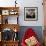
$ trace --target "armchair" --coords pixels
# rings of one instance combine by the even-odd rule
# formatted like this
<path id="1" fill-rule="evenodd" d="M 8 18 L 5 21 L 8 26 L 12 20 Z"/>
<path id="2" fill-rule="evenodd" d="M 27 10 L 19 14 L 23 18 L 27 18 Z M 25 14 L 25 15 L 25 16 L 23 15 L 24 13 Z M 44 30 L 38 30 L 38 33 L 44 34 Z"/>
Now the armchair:
<path id="1" fill-rule="evenodd" d="M 28 28 L 25 33 L 23 38 L 22 39 L 21 46 L 41 46 L 41 45 L 38 39 L 37 40 L 37 35 L 36 34 L 33 30 L 32 28 Z"/>

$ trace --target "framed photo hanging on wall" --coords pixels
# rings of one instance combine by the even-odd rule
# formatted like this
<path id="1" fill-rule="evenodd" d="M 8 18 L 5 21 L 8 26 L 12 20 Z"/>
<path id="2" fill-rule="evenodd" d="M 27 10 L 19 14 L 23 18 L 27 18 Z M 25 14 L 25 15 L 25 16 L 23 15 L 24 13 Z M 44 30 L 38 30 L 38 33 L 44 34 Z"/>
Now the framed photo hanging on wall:
<path id="1" fill-rule="evenodd" d="M 24 7 L 24 20 L 27 21 L 37 21 L 38 19 L 38 8 L 36 7 Z"/>

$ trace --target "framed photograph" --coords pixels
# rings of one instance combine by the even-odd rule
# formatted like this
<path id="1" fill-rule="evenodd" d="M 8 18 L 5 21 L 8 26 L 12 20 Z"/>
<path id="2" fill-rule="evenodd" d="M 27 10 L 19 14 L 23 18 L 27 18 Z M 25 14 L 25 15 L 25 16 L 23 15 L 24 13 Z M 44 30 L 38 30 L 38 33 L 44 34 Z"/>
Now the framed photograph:
<path id="1" fill-rule="evenodd" d="M 13 16 L 15 15 L 11 16 L 3 16 L 2 20 L 2 24 L 18 24 L 18 16 Z"/>
<path id="2" fill-rule="evenodd" d="M 2 24 L 8 24 L 8 16 L 3 16 L 2 20 Z"/>
<path id="3" fill-rule="evenodd" d="M 9 13 L 11 15 L 16 15 L 18 12 L 14 10 L 10 10 Z"/>
<path id="4" fill-rule="evenodd" d="M 0 16 L 0 25 L 1 23 L 1 14 Z"/>
<path id="5" fill-rule="evenodd" d="M 0 33 L 0 42 L 1 40 L 1 31 Z"/>
<path id="6" fill-rule="evenodd" d="M 9 15 L 9 10 L 2 10 L 2 15 Z"/>
<path id="7" fill-rule="evenodd" d="M 29 21 L 37 21 L 38 19 L 38 8 L 36 7 L 24 7 L 24 20 Z"/>
<path id="8" fill-rule="evenodd" d="M 10 16 L 8 20 L 8 24 L 18 24 L 18 16 Z"/>

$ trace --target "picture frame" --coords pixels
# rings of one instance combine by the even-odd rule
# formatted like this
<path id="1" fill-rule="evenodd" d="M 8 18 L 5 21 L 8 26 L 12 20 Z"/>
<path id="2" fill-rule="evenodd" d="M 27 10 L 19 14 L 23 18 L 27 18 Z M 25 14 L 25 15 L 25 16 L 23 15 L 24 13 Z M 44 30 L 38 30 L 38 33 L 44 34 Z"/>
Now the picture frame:
<path id="1" fill-rule="evenodd" d="M 0 33 L 0 42 L 1 40 L 1 31 Z"/>
<path id="2" fill-rule="evenodd" d="M 1 14 L 0 16 L 0 25 L 1 23 Z"/>
<path id="3" fill-rule="evenodd" d="M 38 19 L 38 7 L 24 7 L 24 20 L 27 21 L 37 21 Z"/>
<path id="4" fill-rule="evenodd" d="M 2 20 L 2 24 L 8 24 L 8 16 L 3 16 Z"/>
<path id="5" fill-rule="evenodd" d="M 3 41 L 7 41 L 12 40 L 12 34 L 13 34 L 11 29 L 9 28 L 4 28 L 2 32 L 2 36 L 1 36 Z"/>
<path id="6" fill-rule="evenodd" d="M 8 20 L 8 24 L 18 24 L 18 16 L 10 16 Z"/>
<path id="7" fill-rule="evenodd" d="M 17 15 L 18 12 L 14 10 L 10 10 L 9 13 L 11 15 Z"/>
<path id="8" fill-rule="evenodd" d="M 9 15 L 9 10 L 2 10 L 2 15 Z"/>
<path id="9" fill-rule="evenodd" d="M 2 24 L 18 24 L 18 16 L 12 16 L 14 15 L 10 16 L 3 16 L 2 20 Z"/>

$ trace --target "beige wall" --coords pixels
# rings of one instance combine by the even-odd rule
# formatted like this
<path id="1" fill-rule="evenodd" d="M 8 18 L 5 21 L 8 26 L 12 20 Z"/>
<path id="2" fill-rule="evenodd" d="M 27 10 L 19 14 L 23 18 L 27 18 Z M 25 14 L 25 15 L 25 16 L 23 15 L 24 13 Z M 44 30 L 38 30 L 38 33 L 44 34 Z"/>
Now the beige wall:
<path id="1" fill-rule="evenodd" d="M 44 10 L 44 26 L 46 26 L 46 0 L 43 0 L 43 4 Z"/>
<path id="2" fill-rule="evenodd" d="M 44 38 L 45 46 L 46 46 L 46 0 L 43 0 L 43 4 L 44 12 Z"/>

